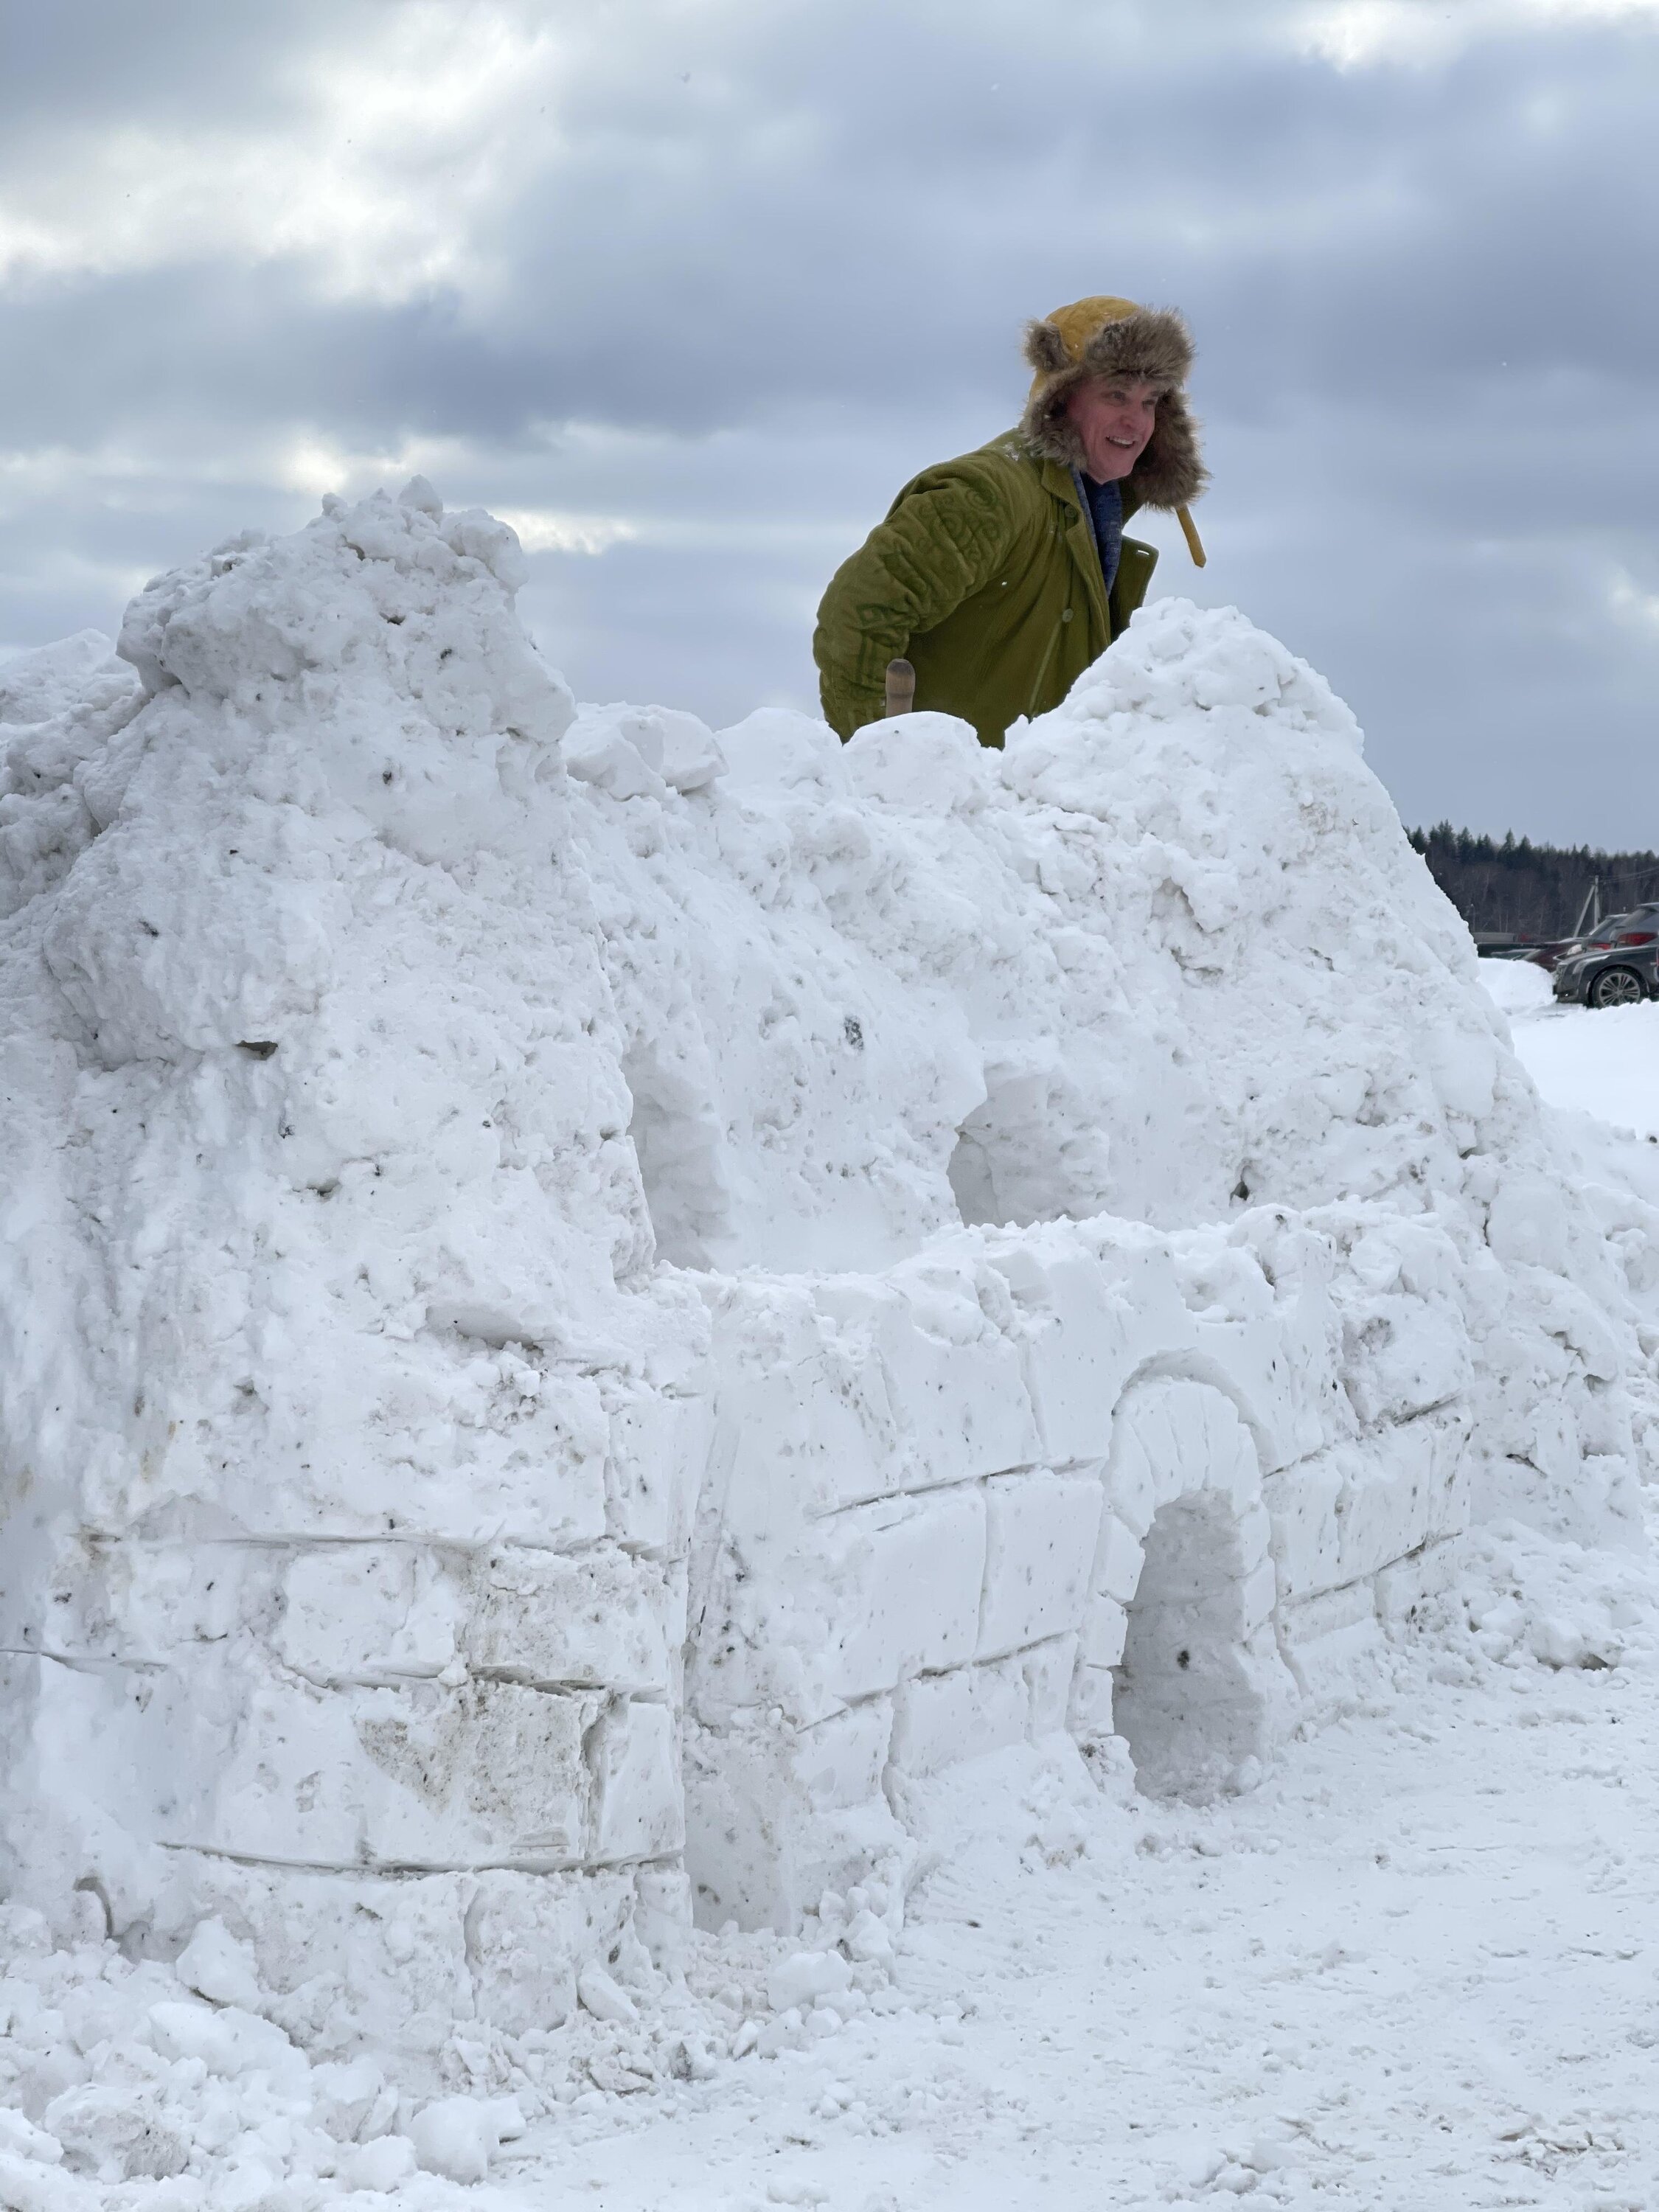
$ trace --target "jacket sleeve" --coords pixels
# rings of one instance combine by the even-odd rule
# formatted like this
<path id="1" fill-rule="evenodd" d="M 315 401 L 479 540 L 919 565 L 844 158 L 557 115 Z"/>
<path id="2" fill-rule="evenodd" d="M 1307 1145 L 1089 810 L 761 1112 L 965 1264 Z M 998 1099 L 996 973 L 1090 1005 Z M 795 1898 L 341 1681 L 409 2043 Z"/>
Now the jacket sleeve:
<path id="1" fill-rule="evenodd" d="M 994 580 L 1006 562 L 1014 534 L 1010 506 L 983 466 L 966 463 L 928 471 L 902 492 L 886 518 L 834 575 L 821 604 L 813 642 L 824 717 L 843 738 L 884 712 L 884 676 L 889 660 L 906 653 L 912 638 L 937 626 L 966 599 Z"/>

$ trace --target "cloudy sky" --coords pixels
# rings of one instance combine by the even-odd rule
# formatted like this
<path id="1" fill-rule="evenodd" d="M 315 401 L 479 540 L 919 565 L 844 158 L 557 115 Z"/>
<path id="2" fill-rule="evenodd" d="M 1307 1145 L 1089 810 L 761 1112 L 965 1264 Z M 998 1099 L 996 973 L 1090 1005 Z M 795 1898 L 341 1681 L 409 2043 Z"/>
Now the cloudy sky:
<path id="1" fill-rule="evenodd" d="M 1621 847 L 1659 845 L 1659 0 L 0 0 L 0 650 L 118 623 L 123 601 L 150 574 L 242 527 L 296 527 L 321 495 L 428 473 L 451 505 L 483 501 L 514 520 L 534 558 L 525 614 L 582 696 L 683 703 L 720 725 L 766 700 L 811 703 L 811 623 L 822 585 L 909 473 L 1004 429 L 1019 410 L 1022 320 L 1097 289 L 1184 307 L 1200 345 L 1194 387 L 1215 483 L 1199 512 L 1212 564 L 1197 576 L 1169 528 L 1157 588 L 1238 605 L 1327 672 L 1354 705 L 1405 817 Z"/>

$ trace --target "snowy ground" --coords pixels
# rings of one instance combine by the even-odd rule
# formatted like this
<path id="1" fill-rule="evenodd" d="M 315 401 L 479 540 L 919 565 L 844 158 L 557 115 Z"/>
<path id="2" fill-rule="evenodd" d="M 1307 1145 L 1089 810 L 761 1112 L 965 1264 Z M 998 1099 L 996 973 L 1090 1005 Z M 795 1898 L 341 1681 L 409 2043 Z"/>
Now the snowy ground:
<path id="1" fill-rule="evenodd" d="M 1516 1053 L 1543 1097 L 1559 1112 L 1560 1133 L 1584 1176 L 1659 1206 L 1659 1002 L 1596 1011 L 1554 1003 L 1548 975 L 1528 963 L 1483 962 L 1482 980 L 1510 1020 Z"/>
<path id="2" fill-rule="evenodd" d="M 1202 2205 L 1243 2194 L 1264 2203 L 1382 2208 L 1579 2207 L 1647 2212 L 1659 2198 L 1651 2081 L 1659 2029 L 1652 1907 L 1659 1851 L 1659 1738 L 1650 1625 L 1626 1596 L 1626 1629 L 1601 1641 L 1613 1665 L 1550 1668 L 1526 1650 L 1553 1620 L 1606 1614 L 1587 1563 L 1581 1583 L 1534 1540 L 1531 1605 L 1504 1602 L 1514 1551 L 1489 1538 L 1455 1608 L 1492 1622 L 1402 1652 L 1357 1708 L 1291 1751 L 1255 1796 L 1201 1813 L 1108 1796 L 1080 1820 L 1067 1820 L 1028 1753 L 1028 1828 L 955 1848 L 916 1897 L 893 1984 L 872 2012 L 804 2049 L 720 2060 L 709 2079 L 623 2093 L 594 2089 L 502 2151 L 488 2183 L 468 2190 L 410 2172 L 392 2197 L 363 2189 L 373 2171 L 345 2154 L 340 2176 L 260 2186 L 257 2164 L 204 2191 L 191 2176 L 95 2192 L 109 2206 L 281 2212 L 347 2202 L 358 2212 L 583 2207 L 620 2212 L 762 2212 L 777 2203 L 870 2212 Z M 0 2202 L 32 2212 L 95 2201 L 61 2170 L 12 2165 Z M 989 1778 L 940 1815 L 967 1822 L 997 1793 Z M 727 1971 L 711 1943 L 692 1973 L 707 1990 Z"/>
<path id="3" fill-rule="evenodd" d="M 1528 963 L 1487 961 L 1482 969 L 1489 991 L 1509 1017 L 1518 1053 L 1546 1099 L 1560 1109 L 1583 1113 L 1659 1143 L 1659 1001 L 1595 1012 L 1554 1002 L 1547 974 Z"/>
<path id="4" fill-rule="evenodd" d="M 1486 1668 L 1477 1691 L 1442 1658 L 1433 1670 L 1407 1661 L 1374 1703 L 1296 1750 L 1261 1792 L 1226 1811 L 1116 1814 L 1075 1863 L 1052 1869 L 995 1849 L 970 1852 L 931 1880 L 901 1960 L 900 1991 L 915 2010 L 856 2024 L 808 2054 L 741 2063 L 672 2106 L 618 2112 L 527 2144 L 521 2183 L 491 2189 L 494 2202 L 544 2202 L 550 2172 L 568 2203 L 629 2209 L 812 2203 L 860 2209 L 1129 2206 L 1249 2194 L 1284 2204 L 1651 2206 L 1659 2190 L 1650 2083 L 1659 2027 L 1651 1923 L 1659 1786 L 1651 1679 L 1628 1672 Z"/>

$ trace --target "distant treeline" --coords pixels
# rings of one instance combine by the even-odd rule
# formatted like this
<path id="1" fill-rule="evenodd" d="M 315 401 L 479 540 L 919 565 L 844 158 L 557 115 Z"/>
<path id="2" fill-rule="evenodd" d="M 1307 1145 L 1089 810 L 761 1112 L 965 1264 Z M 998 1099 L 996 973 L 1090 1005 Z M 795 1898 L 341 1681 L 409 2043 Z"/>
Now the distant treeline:
<path id="1" fill-rule="evenodd" d="M 1583 848 L 1564 849 L 1534 844 L 1527 838 L 1475 836 L 1444 823 L 1430 830 L 1409 831 L 1410 842 L 1425 859 L 1436 880 L 1475 933 L 1507 933 L 1523 938 L 1559 939 L 1571 933 L 1594 884 L 1601 882 L 1600 911 L 1604 915 L 1659 896 L 1659 854 L 1650 852 L 1610 854 Z"/>

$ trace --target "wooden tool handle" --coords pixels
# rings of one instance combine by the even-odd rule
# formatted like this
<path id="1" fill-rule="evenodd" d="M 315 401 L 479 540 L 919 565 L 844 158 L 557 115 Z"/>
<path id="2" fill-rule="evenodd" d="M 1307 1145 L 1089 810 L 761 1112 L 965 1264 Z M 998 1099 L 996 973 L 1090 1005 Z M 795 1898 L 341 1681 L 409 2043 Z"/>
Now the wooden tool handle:
<path id="1" fill-rule="evenodd" d="M 912 665 L 907 659 L 896 657 L 889 661 L 885 674 L 885 714 L 890 716 L 909 713 L 913 708 L 915 687 L 915 672 Z"/>

